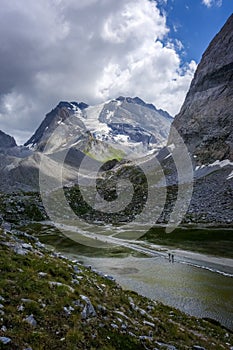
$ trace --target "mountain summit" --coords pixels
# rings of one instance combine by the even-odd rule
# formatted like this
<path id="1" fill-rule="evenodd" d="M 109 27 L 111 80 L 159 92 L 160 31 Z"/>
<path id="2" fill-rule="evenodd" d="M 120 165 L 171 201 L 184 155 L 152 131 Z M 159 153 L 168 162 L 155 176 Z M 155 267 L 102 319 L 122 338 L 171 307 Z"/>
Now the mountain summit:
<path id="1" fill-rule="evenodd" d="M 132 152 L 136 152 L 143 155 L 151 151 L 156 150 L 165 145 L 168 136 L 171 123 L 173 119 L 168 113 L 162 110 L 157 110 L 153 104 L 148 104 L 136 96 L 135 98 L 121 96 L 117 98 L 95 106 L 89 106 L 83 102 L 79 103 L 75 102 L 60 102 L 51 112 L 47 114 L 44 120 L 31 138 L 26 142 L 26 146 L 31 146 L 36 150 L 43 151 L 44 147 L 51 135 L 56 129 L 60 132 L 57 128 L 64 124 L 69 124 L 69 128 L 60 135 L 57 139 L 57 148 L 65 144 L 69 145 L 72 143 L 74 145 L 79 137 L 87 137 L 89 142 L 91 137 L 95 143 L 103 143 L 108 147 L 112 147 L 118 149 L 125 154 Z"/>

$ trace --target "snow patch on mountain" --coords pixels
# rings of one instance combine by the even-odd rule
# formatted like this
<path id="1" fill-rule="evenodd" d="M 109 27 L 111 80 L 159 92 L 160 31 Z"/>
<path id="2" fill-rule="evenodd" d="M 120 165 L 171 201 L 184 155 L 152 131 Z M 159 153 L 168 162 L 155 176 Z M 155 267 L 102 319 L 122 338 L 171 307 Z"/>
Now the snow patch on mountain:
<path id="1" fill-rule="evenodd" d="M 166 144 L 170 128 L 171 123 L 173 119 L 167 112 L 161 110 L 157 110 L 155 106 L 146 103 L 138 97 L 133 98 L 120 96 L 116 99 L 110 100 L 94 106 L 89 106 L 83 102 L 68 102 L 62 101 L 48 114 L 34 134 L 25 145 L 30 147 L 34 150 L 43 152 L 46 148 L 46 153 L 52 153 L 61 149 L 72 147 L 88 153 L 90 149 L 92 155 L 97 154 L 92 147 L 97 147 L 101 152 L 101 159 L 103 154 L 101 146 L 93 141 L 100 141 L 106 149 L 106 155 L 110 155 L 118 154 L 131 155 L 135 154 L 135 157 L 145 156 L 159 150 Z M 49 148 L 46 147 L 49 140 Z"/>
<path id="2" fill-rule="evenodd" d="M 147 104 L 139 98 L 122 97 L 102 103 L 96 106 L 89 106 L 82 111 L 78 110 L 74 114 L 81 119 L 87 129 L 95 139 L 103 142 L 123 151 L 124 153 L 129 154 L 133 152 L 143 155 L 153 150 L 155 151 L 163 147 L 166 143 L 172 119 L 167 112 L 158 110 L 151 104 Z"/>
<path id="3" fill-rule="evenodd" d="M 227 176 L 227 180 L 229 180 L 233 178 L 233 171 L 231 171 L 231 173 Z"/>
<path id="4" fill-rule="evenodd" d="M 214 162 L 209 164 L 205 164 L 196 166 L 195 170 L 198 171 L 196 170 L 202 169 L 208 167 L 218 167 L 222 168 L 228 165 L 233 166 L 233 162 L 232 162 L 228 159 L 227 159 L 220 161 L 221 160 L 217 160 Z"/>

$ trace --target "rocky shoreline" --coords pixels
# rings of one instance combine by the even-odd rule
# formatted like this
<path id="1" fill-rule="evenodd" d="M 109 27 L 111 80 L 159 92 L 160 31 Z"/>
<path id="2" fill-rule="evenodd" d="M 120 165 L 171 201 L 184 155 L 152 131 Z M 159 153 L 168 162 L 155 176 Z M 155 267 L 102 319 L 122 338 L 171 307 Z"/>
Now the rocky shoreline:
<path id="1" fill-rule="evenodd" d="M 1 254 L 0 260 L 1 266 L 1 304 L 0 311 L 1 315 L 0 342 L 7 349 L 36 349 L 40 348 L 59 349 L 95 349 L 174 349 L 232 349 L 233 335 L 228 331 L 207 321 L 188 316 L 177 310 L 140 296 L 134 292 L 124 291 L 113 280 L 110 276 L 105 275 L 98 271 L 93 271 L 90 266 L 84 266 L 77 261 L 72 261 L 54 251 L 49 250 L 34 237 L 22 232 L 5 230 L 1 232 L 0 244 Z"/>

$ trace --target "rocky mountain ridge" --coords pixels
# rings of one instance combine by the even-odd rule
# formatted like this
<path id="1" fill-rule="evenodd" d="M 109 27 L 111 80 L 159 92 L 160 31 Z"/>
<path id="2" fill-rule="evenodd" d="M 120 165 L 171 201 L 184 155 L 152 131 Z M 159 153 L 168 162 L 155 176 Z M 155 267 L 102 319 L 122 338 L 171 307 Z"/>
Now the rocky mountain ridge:
<path id="1" fill-rule="evenodd" d="M 32 137 L 25 143 L 25 146 L 32 146 L 34 150 L 42 151 L 48 139 L 55 130 L 64 123 L 69 123 L 69 131 L 66 135 L 63 130 L 62 140 L 63 144 L 72 142 L 74 144 L 78 137 L 83 136 L 91 135 L 94 140 L 98 140 L 127 154 L 132 151 L 136 151 L 144 154 L 151 150 L 159 148 L 165 145 L 173 118 L 166 112 L 162 110 L 157 110 L 154 105 L 146 103 L 138 97 L 133 98 L 120 96 L 114 100 L 111 100 L 96 106 L 89 106 L 83 102 L 79 103 L 75 102 L 60 102 L 55 109 L 48 113 L 43 121 Z M 77 117 L 70 119 L 68 122 L 68 117 Z M 73 124 L 73 130 L 70 129 Z M 62 145 L 58 143 L 58 147 Z"/>
<path id="2" fill-rule="evenodd" d="M 17 146 L 15 139 L 11 136 L 7 134 L 0 130 L 0 148 L 12 148 Z"/>
<path id="3" fill-rule="evenodd" d="M 220 222 L 232 225 L 233 211 L 232 201 L 233 187 L 233 112 L 232 108 L 233 94 L 233 15 L 231 15 L 221 30 L 212 41 L 203 55 L 201 61 L 198 66 L 183 105 L 180 112 L 174 119 L 172 125 L 179 133 L 182 137 L 187 147 L 193 162 L 194 172 L 194 189 L 191 202 L 187 216 L 191 215 L 195 222 L 204 223 L 215 223 Z M 172 145 L 176 137 L 172 131 L 169 136 L 168 144 Z"/>
<path id="4" fill-rule="evenodd" d="M 77 170 L 83 158 L 91 160 L 95 159 L 99 165 L 113 159 L 117 160 L 116 168 L 110 166 L 107 170 L 111 170 L 105 180 L 109 178 L 116 182 L 111 172 L 128 173 L 127 163 L 120 161 L 133 153 L 136 155 L 132 165 L 136 167 L 146 163 L 149 172 L 160 173 L 159 161 L 162 167 L 167 186 L 171 189 L 171 196 L 167 199 L 169 203 L 168 207 L 171 212 L 173 206 L 171 198 L 176 201 L 177 192 L 181 185 L 173 157 L 176 150 L 173 131 L 170 132 L 167 147 L 162 148 L 157 157 L 157 151 L 165 144 L 172 119 L 163 111 L 159 111 L 152 105 L 146 103 L 138 98 L 120 97 L 97 106 L 89 106 L 85 103 L 67 102 L 61 102 L 55 109 L 50 112 L 32 137 L 25 145 L 31 146 L 30 155 L 23 158 L 1 155 L 0 163 L 1 169 L 1 190 L 39 190 L 38 181 L 38 172 L 43 150 L 48 140 L 53 136 L 46 150 L 45 155 L 47 162 L 43 170 L 54 182 L 54 187 L 58 185 L 56 175 L 59 171 L 60 164 L 67 154 L 63 175 L 70 184 L 74 184 L 77 178 Z M 190 180 L 194 186 L 191 203 L 184 221 L 187 222 L 217 225 L 232 225 L 233 164 L 232 159 L 232 102 L 233 87 L 232 83 L 233 41 L 233 16 L 231 16 L 220 32 L 213 40 L 204 54 L 198 67 L 186 98 L 180 112 L 175 118 L 172 124 L 182 137 L 188 149 L 188 156 L 192 160 L 194 173 Z M 83 178 L 91 178 L 93 174 L 84 168 Z M 159 223 L 167 222 L 163 216 Z M 115 185 L 111 182 L 111 186 L 115 189 Z"/>
<path id="5" fill-rule="evenodd" d="M 2 191 L 11 192 L 17 190 L 29 191 L 39 190 L 39 169 L 42 153 L 47 157 L 47 165 L 45 171 L 57 181 L 56 175 L 64 154 L 66 154 L 64 177 L 68 182 L 77 179 L 77 168 L 84 157 L 90 157 L 98 162 L 103 162 L 113 159 L 120 160 L 126 156 L 139 158 L 155 152 L 165 144 L 172 119 L 167 112 L 157 109 L 152 104 L 148 104 L 138 98 L 121 97 L 96 106 L 89 106 L 83 102 L 61 102 L 50 112 L 46 116 L 37 130 L 24 146 L 8 148 L 3 148 L 0 158 L 1 179 L 0 184 Z"/>
<path id="6" fill-rule="evenodd" d="M 195 159 L 197 165 L 207 164 L 226 159 L 233 161 L 233 117 L 232 112 L 233 90 L 233 16 L 232 14 L 221 30 L 212 41 L 203 55 L 201 61 L 198 66 L 185 100 L 180 112 L 174 119 L 173 125 L 182 137 L 191 154 Z M 172 142 L 172 135 L 170 135 L 170 142 Z"/>

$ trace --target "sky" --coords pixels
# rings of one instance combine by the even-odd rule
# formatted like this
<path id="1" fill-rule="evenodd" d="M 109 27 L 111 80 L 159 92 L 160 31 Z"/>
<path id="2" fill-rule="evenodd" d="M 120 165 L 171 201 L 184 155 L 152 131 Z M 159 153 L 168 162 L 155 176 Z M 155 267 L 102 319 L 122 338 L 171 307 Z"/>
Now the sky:
<path id="1" fill-rule="evenodd" d="M 178 113 L 186 95 L 196 67 L 209 43 L 218 32 L 232 12 L 233 0 L 84 0 L 1 0 L 0 17 L 0 129 L 16 138 L 20 145 L 29 138 L 42 121 L 45 115 L 61 101 L 82 101 L 92 105 L 123 95 L 133 97 L 138 96 L 145 101 L 165 110 L 174 116 Z"/>

